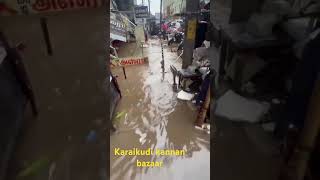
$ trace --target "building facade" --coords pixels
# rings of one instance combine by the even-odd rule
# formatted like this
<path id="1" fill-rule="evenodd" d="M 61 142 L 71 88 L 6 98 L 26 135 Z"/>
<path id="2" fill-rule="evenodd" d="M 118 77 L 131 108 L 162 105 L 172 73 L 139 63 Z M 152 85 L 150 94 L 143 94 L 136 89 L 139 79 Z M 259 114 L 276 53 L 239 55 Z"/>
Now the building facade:
<path id="1" fill-rule="evenodd" d="M 136 1 L 134 0 L 114 0 L 116 4 L 119 11 L 122 11 L 122 13 L 127 15 L 130 20 L 130 21 L 134 22 L 134 9 Z"/>
<path id="2" fill-rule="evenodd" d="M 163 5 L 163 10 L 165 19 L 166 18 L 168 18 L 175 15 L 180 14 L 184 12 L 185 12 L 186 8 L 186 0 L 164 0 Z"/>

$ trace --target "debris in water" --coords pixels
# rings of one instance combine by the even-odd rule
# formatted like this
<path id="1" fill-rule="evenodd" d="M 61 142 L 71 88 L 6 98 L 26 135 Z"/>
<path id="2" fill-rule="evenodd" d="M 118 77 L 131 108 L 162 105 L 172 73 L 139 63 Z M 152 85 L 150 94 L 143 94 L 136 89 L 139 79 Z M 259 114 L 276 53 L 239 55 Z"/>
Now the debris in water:
<path id="1" fill-rule="evenodd" d="M 129 96 L 130 92 L 128 89 L 126 89 L 126 94 L 125 92 L 124 96 Z"/>
<path id="2" fill-rule="evenodd" d="M 116 118 L 117 120 L 121 118 L 121 117 L 125 115 L 126 112 L 124 111 L 120 112 L 118 112 L 116 116 Z"/>
<path id="3" fill-rule="evenodd" d="M 197 126 L 195 126 L 196 129 L 204 131 L 208 133 L 209 135 L 210 133 L 210 124 L 206 123 L 204 123 L 201 127 Z"/>
<path id="4" fill-rule="evenodd" d="M 22 171 L 18 174 L 18 178 L 23 178 L 29 176 L 33 176 L 35 175 L 40 171 L 48 167 L 49 165 L 49 159 L 45 158 L 42 158 L 34 162 L 27 168 Z"/>
<path id="5" fill-rule="evenodd" d="M 178 93 L 177 97 L 178 99 L 185 100 L 189 101 L 190 100 L 194 97 L 194 94 L 188 93 L 182 90 Z"/>
<path id="6" fill-rule="evenodd" d="M 230 119 L 228 120 L 241 121 L 245 121 L 253 123 L 259 121 L 263 115 L 267 113 L 270 107 L 270 104 L 248 99 L 239 95 L 235 93 L 231 90 L 230 90 L 222 96 L 217 102 L 217 104 L 216 115 Z"/>
<path id="7" fill-rule="evenodd" d="M 202 126 L 203 130 L 204 129 L 210 130 L 210 124 L 206 123 L 205 122 Z"/>

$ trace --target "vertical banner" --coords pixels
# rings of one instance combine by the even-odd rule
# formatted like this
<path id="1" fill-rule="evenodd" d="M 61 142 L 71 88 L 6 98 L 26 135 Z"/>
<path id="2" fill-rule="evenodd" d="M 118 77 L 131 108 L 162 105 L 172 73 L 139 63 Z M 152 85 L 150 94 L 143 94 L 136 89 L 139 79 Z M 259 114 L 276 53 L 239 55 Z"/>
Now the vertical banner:
<path id="1" fill-rule="evenodd" d="M 194 40 L 196 35 L 196 25 L 197 21 L 196 19 L 192 19 L 188 21 L 187 34 L 187 40 Z"/>
<path id="2" fill-rule="evenodd" d="M 136 42 L 139 43 L 144 43 L 146 39 L 145 40 L 144 26 L 140 25 L 138 25 L 135 30 Z"/>

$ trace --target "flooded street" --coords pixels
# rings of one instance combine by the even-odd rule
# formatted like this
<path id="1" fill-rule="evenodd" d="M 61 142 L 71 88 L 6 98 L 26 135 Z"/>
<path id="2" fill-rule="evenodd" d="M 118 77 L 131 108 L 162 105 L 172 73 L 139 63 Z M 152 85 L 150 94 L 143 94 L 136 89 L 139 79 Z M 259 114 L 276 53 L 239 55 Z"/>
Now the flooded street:
<path id="1" fill-rule="evenodd" d="M 114 75 L 118 75 L 118 81 L 123 96 L 116 110 L 118 114 L 123 114 L 120 118 L 115 119 L 115 125 L 117 130 L 110 138 L 110 174 L 112 180 L 147 180 L 151 179 L 156 180 L 170 179 L 175 180 L 189 180 L 198 179 L 205 180 L 210 178 L 210 135 L 203 131 L 198 130 L 194 128 L 194 122 L 197 116 L 197 108 L 190 102 L 178 100 L 177 95 L 172 86 L 174 80 L 170 71 L 170 65 L 174 65 L 177 69 L 181 69 L 181 59 L 177 60 L 177 56 L 175 52 L 171 52 L 168 48 L 164 48 L 165 66 L 165 74 L 163 79 L 161 65 L 161 48 L 159 40 L 150 40 L 148 48 L 144 48 L 144 55 L 149 57 L 149 63 L 144 65 L 136 65 L 126 67 L 127 80 L 123 74 L 122 69 L 112 69 Z M 150 156 L 117 156 L 113 153 L 115 148 L 126 149 L 134 149 L 132 148 L 144 149 L 185 150 L 185 156 L 156 156 L 155 154 Z M 131 44 L 126 48 L 122 48 L 119 53 L 119 57 L 126 57 L 139 54 L 141 49 L 134 48 L 135 44 Z M 163 161 L 163 167 L 137 167 L 136 161 Z"/>

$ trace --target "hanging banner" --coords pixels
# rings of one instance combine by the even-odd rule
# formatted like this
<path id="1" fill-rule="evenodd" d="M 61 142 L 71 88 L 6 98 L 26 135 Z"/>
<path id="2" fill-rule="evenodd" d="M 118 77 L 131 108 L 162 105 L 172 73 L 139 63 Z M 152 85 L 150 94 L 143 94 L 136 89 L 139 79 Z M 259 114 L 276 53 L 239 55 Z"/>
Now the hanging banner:
<path id="1" fill-rule="evenodd" d="M 37 13 L 50 12 L 68 10 L 87 8 L 96 8 L 100 7 L 103 3 L 105 1 L 101 0 L 0 0 L 0 16 L 21 15 L 35 14 Z"/>
<path id="2" fill-rule="evenodd" d="M 140 46 L 140 43 L 145 43 L 146 39 L 145 38 L 145 34 L 144 27 L 145 26 L 139 25 L 137 26 L 136 26 L 135 30 L 135 34 L 136 42 L 139 43 Z"/>

